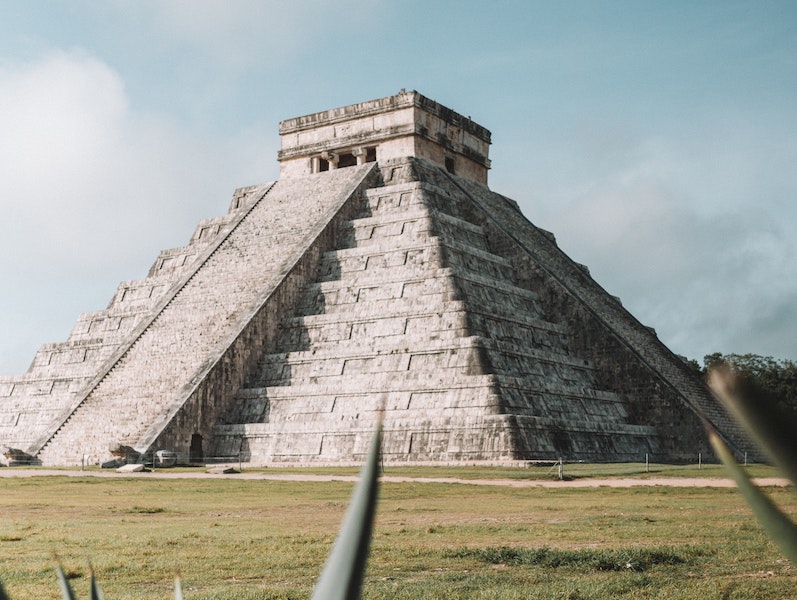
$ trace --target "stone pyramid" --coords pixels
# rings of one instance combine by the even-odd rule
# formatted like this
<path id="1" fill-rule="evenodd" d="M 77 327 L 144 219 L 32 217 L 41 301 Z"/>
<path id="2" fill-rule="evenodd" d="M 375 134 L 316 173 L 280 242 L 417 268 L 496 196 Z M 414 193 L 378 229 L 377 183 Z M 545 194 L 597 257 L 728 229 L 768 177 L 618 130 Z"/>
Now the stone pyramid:
<path id="1" fill-rule="evenodd" d="M 487 463 L 556 459 L 605 461 L 690 460 L 708 450 L 698 414 L 712 421 L 737 450 L 750 449 L 744 437 L 685 363 L 557 247 L 553 235 L 530 224 L 513 201 L 487 189 L 489 130 L 414 91 L 281 122 L 280 180 L 237 190 L 226 216 L 201 222 L 188 246 L 162 252 L 144 280 L 122 282 L 106 310 L 81 314 L 67 342 L 42 346 L 26 375 L 0 378 L 0 443 L 8 454 L 52 466 L 103 462 L 113 449 L 128 448 L 145 457 L 160 448 L 175 451 L 182 462 L 237 459 L 259 464 L 351 463 L 361 460 L 379 413 L 384 413 L 384 462 Z"/>

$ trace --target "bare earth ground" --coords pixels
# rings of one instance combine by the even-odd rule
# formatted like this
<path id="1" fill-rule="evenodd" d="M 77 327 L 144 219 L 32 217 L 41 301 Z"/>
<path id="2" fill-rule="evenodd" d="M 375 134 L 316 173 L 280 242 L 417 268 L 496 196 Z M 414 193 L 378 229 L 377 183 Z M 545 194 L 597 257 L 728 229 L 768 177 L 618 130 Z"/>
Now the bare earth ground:
<path id="1" fill-rule="evenodd" d="M 380 477 L 380 481 L 392 483 L 446 483 L 485 486 L 497 486 L 521 488 L 539 487 L 546 488 L 583 488 L 606 487 L 620 488 L 662 486 L 675 487 L 702 487 L 725 488 L 736 487 L 735 481 L 723 478 L 688 478 L 666 477 L 645 479 L 625 478 L 588 479 L 570 481 L 550 480 L 478 479 L 465 479 L 445 477 L 408 477 L 384 475 Z M 162 470 L 136 473 L 118 473 L 114 471 L 90 471 L 49 469 L 3 468 L 0 472 L 0 477 L 28 477 L 39 476 L 151 478 L 176 479 L 234 479 L 319 482 L 339 481 L 346 482 L 358 481 L 358 477 L 347 475 L 322 475 L 314 474 L 246 472 L 231 474 L 200 472 L 170 472 Z M 755 485 L 784 487 L 791 484 L 786 478 L 753 478 Z"/>

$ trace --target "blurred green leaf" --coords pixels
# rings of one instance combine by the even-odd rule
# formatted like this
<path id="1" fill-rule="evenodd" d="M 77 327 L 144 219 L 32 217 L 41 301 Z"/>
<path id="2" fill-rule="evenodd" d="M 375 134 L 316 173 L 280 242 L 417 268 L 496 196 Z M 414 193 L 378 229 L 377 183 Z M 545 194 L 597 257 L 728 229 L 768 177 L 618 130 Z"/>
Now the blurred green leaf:
<path id="1" fill-rule="evenodd" d="M 357 600 L 359 596 L 366 565 L 370 542 L 378 490 L 378 471 L 382 429 L 380 421 L 373 437 L 366 462 L 362 469 L 359 482 L 354 492 L 341 529 L 312 596 L 312 600 Z"/>
<path id="2" fill-rule="evenodd" d="M 100 589 L 94 573 L 93 567 L 90 564 L 91 583 L 90 581 L 91 593 L 90 600 L 103 600 L 103 595 Z"/>
<path id="3" fill-rule="evenodd" d="M 75 600 L 74 594 L 60 563 L 56 564 L 56 572 L 63 599 L 66 600 Z"/>
<path id="4" fill-rule="evenodd" d="M 0 583 L 0 600 L 9 600 L 9 598 L 6 594 L 2 585 L 2 583 Z"/>
<path id="5" fill-rule="evenodd" d="M 716 454 L 724 464 L 731 476 L 736 482 L 740 490 L 759 522 L 772 540 L 778 547 L 793 563 L 797 564 L 797 526 L 783 513 L 774 504 L 758 487 L 754 485 L 744 471 L 735 460 L 731 451 L 714 430 L 709 429 L 709 440 Z"/>
<path id="6" fill-rule="evenodd" d="M 748 432 L 756 443 L 790 480 L 797 486 L 797 424 L 793 415 L 779 407 L 775 401 L 752 381 L 735 372 L 732 365 L 720 365 L 711 369 L 709 373 L 709 385 L 726 408 Z"/>

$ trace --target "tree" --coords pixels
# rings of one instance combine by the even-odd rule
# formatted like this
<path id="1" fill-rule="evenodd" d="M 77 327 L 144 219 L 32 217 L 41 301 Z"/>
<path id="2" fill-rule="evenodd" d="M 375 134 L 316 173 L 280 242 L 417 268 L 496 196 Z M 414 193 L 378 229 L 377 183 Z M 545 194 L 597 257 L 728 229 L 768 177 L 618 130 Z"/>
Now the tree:
<path id="1" fill-rule="evenodd" d="M 732 354 L 712 353 L 704 357 L 704 372 L 714 366 L 728 365 L 742 377 L 771 397 L 781 409 L 787 409 L 797 414 L 797 363 L 791 360 L 781 359 L 753 354 Z"/>

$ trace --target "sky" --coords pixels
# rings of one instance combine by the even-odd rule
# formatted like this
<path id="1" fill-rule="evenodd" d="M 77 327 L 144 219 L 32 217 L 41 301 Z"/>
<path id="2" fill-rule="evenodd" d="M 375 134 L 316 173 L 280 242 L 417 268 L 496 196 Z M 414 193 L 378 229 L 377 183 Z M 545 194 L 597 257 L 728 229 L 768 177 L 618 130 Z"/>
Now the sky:
<path id="1" fill-rule="evenodd" d="M 359 0 L 269 2 L 261 0 L 0 1 L 0 374 L 24 373 L 40 344 L 66 340 L 79 313 L 106 308 L 120 281 L 144 278 L 160 250 L 185 245 L 199 220 L 225 213 L 234 188 L 278 179 L 278 121 L 414 89 L 486 126 L 492 133 L 490 188 L 516 200 L 532 223 L 554 232 L 561 249 L 589 268 L 594 278 L 677 353 L 701 361 L 708 352 L 753 353 L 797 360 L 797 3 L 790 1 L 497 1 Z"/>

